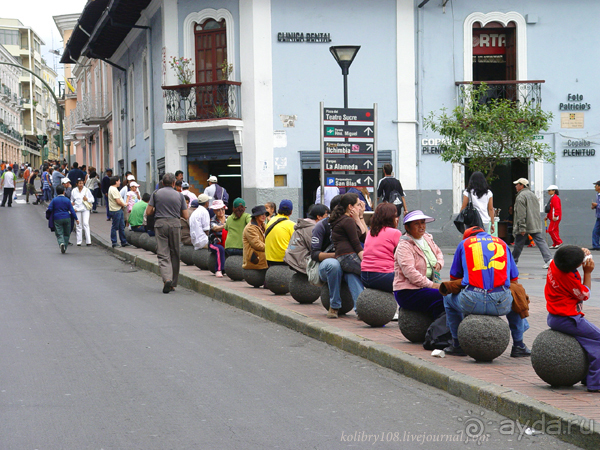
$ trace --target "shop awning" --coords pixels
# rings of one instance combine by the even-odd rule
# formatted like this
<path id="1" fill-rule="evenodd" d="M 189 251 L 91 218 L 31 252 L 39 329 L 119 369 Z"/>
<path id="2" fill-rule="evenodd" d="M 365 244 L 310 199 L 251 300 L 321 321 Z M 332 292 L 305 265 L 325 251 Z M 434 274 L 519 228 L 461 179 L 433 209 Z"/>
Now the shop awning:
<path id="1" fill-rule="evenodd" d="M 112 56 L 138 21 L 143 10 L 150 4 L 151 0 L 90 0 L 86 5 L 68 42 L 60 62 L 66 64 L 75 62 L 82 56 L 99 59 L 107 59 Z"/>

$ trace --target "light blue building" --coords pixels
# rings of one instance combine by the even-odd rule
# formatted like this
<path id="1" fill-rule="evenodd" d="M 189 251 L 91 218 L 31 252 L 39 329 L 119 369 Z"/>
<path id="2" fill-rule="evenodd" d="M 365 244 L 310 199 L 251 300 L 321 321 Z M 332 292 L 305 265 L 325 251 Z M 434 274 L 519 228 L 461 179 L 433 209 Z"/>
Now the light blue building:
<path id="1" fill-rule="evenodd" d="M 437 152 L 438 136 L 423 128 L 423 118 L 431 112 L 458 105 L 461 82 L 482 81 L 499 86 L 510 95 L 531 95 L 555 116 L 550 130 L 539 137 L 557 153 L 555 164 L 516 161 L 501 171 L 501 179 L 493 187 L 496 204 L 504 218 L 514 195 L 513 180 L 526 176 L 541 200 L 548 184 L 558 184 L 564 208 L 562 234 L 566 242 L 588 244 L 593 220 L 588 201 L 593 200 L 592 184 L 600 177 L 595 174 L 595 148 L 599 135 L 590 65 L 598 51 L 585 30 L 591 30 L 600 8 L 593 0 L 566 4 L 559 1 L 516 1 L 379 0 L 375 2 L 342 1 L 226 0 L 221 1 L 175 0 L 98 0 L 86 6 L 90 38 L 81 46 L 81 54 L 109 61 L 123 70 L 113 70 L 115 165 L 123 171 L 135 166 L 139 177 L 150 190 L 161 172 L 182 170 L 197 192 L 205 188 L 208 177 L 215 174 L 233 197 L 242 195 L 249 205 L 288 198 L 296 204 L 295 216 L 305 213 L 318 185 L 320 141 L 319 102 L 334 108 L 343 105 L 342 75 L 328 48 L 334 45 L 361 45 L 349 73 L 349 107 L 368 108 L 378 104 L 378 166 L 390 161 L 405 190 L 409 209 L 420 208 L 437 219 L 429 228 L 443 245 L 457 242 L 458 236 L 450 221 L 451 213 L 459 211 L 466 175 L 461 166 L 444 163 Z M 184 85 L 169 63 L 173 57 L 190 59 L 193 74 L 190 85 Z"/>

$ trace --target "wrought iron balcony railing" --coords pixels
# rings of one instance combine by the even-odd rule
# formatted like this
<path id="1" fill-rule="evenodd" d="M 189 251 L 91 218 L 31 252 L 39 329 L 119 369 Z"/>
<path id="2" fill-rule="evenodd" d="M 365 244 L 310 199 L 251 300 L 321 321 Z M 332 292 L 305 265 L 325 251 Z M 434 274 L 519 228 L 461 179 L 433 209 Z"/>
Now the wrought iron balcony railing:
<path id="1" fill-rule="evenodd" d="M 484 81 L 486 82 L 476 81 L 468 82 L 464 81 L 456 82 L 457 92 L 457 100 L 458 106 L 465 106 L 465 103 L 469 97 L 469 90 L 472 86 L 478 86 L 484 83 L 487 85 L 487 95 L 479 100 L 484 103 L 492 99 L 508 99 L 521 104 L 529 104 L 533 106 L 541 106 L 542 97 L 541 94 L 541 86 L 546 80 L 539 80 L 521 81 L 511 80 L 509 81 Z"/>
<path id="2" fill-rule="evenodd" d="M 166 122 L 175 122 L 224 119 L 241 119 L 240 97 L 241 83 L 227 80 L 223 80 L 215 82 L 173 86 L 162 86 L 166 100 Z"/>
<path id="3" fill-rule="evenodd" d="M 0 133 L 2 133 L 13 138 L 14 139 L 20 142 L 21 142 L 23 138 L 21 134 L 10 126 L 3 123 L 0 123 Z"/>

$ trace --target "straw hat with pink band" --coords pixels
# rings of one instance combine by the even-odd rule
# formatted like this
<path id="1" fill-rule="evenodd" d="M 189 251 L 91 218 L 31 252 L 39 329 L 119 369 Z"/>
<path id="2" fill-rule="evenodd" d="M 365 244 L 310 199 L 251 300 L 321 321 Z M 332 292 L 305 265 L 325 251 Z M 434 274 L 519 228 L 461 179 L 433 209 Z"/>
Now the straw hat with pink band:
<path id="1" fill-rule="evenodd" d="M 210 209 L 217 210 L 219 210 L 225 208 L 225 205 L 223 201 L 221 200 L 214 200 L 211 206 L 210 205 Z"/>
<path id="2" fill-rule="evenodd" d="M 426 215 L 420 210 L 415 210 L 408 212 L 404 217 L 403 223 L 406 224 L 406 223 L 418 220 L 425 220 L 425 223 L 429 223 L 435 221 L 435 219 Z"/>

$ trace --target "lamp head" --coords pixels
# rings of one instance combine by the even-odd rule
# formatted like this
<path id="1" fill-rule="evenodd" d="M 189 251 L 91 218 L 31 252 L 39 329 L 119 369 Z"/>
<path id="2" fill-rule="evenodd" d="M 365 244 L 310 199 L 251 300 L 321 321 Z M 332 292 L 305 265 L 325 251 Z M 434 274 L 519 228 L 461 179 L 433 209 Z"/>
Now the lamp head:
<path id="1" fill-rule="evenodd" d="M 349 68 L 353 61 L 361 46 L 331 46 L 329 49 L 338 64 L 341 68 L 344 75 L 347 75 Z"/>

